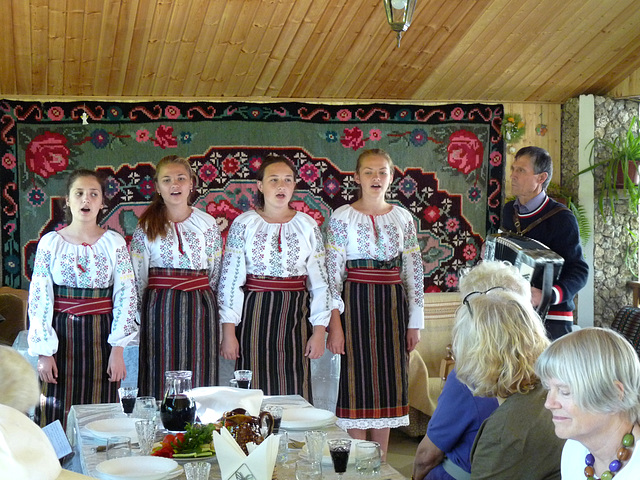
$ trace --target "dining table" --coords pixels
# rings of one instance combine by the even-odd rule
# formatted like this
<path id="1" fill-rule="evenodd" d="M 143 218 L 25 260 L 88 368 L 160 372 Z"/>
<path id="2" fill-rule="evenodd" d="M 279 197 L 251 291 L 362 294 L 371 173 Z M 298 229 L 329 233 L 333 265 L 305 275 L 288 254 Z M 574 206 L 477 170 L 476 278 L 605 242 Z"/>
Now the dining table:
<path id="1" fill-rule="evenodd" d="M 67 422 L 67 435 L 72 446 L 75 457 L 74 468 L 77 472 L 95 478 L 102 478 L 97 470 L 97 466 L 106 459 L 106 454 L 101 446 L 106 445 L 106 439 L 95 436 L 86 426 L 92 422 L 106 419 L 126 417 L 119 403 L 73 405 L 69 412 Z M 273 478 L 279 480 L 295 479 L 295 462 L 304 455 L 301 446 L 305 439 L 305 428 L 286 429 L 290 440 L 287 460 L 276 464 L 274 471 Z M 284 395 L 282 396 L 265 396 L 262 405 L 262 409 L 269 405 L 280 405 L 284 409 L 295 408 L 297 412 L 301 407 L 313 410 L 313 406 L 305 399 L 298 395 Z M 328 480 L 361 480 L 365 477 L 356 472 L 354 464 L 350 461 L 347 472 L 341 476 L 334 473 L 332 465 L 326 465 L 323 460 L 322 478 Z M 345 431 L 336 426 L 335 421 L 332 420 L 323 425 L 314 425 L 307 430 L 322 430 L 327 432 L 327 439 L 340 438 L 351 438 Z M 374 477 L 366 477 L 382 480 L 403 480 L 407 478 L 386 462 L 382 462 L 380 473 Z M 221 479 L 220 469 L 215 458 L 211 460 L 210 480 L 217 480 Z M 170 478 L 181 480 L 186 479 L 185 472 L 181 471 Z M 138 451 L 135 446 L 132 450 L 132 455 L 136 455 Z M 161 440 L 162 430 L 159 430 L 157 440 Z M 137 438 L 133 438 L 131 442 L 136 442 Z"/>

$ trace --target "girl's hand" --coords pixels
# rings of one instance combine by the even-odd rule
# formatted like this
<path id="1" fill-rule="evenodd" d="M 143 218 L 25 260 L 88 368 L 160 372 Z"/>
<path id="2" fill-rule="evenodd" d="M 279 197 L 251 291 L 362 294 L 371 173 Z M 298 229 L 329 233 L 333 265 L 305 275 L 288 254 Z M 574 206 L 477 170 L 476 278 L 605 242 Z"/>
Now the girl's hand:
<path id="1" fill-rule="evenodd" d="M 420 340 L 420 330 L 416 328 L 409 328 L 406 335 L 407 345 L 407 351 L 410 352 L 414 350 Z"/>
<path id="2" fill-rule="evenodd" d="M 327 341 L 327 347 L 333 354 L 345 354 L 344 344 L 345 344 L 344 332 L 342 327 L 339 310 L 335 309 L 331 311 L 331 317 L 329 325 Z"/>
<path id="3" fill-rule="evenodd" d="M 239 356 L 239 343 L 236 337 L 235 332 L 235 324 L 231 323 L 223 323 L 223 337 L 221 345 L 220 352 L 223 358 L 230 360 L 236 360 Z"/>
<path id="4" fill-rule="evenodd" d="M 108 362 L 107 374 L 108 374 L 110 382 L 115 382 L 120 381 L 126 378 L 126 367 L 124 362 L 123 353 L 124 348 L 116 346 L 117 347 L 112 347 Z"/>
<path id="5" fill-rule="evenodd" d="M 38 359 L 37 370 L 38 370 L 39 378 L 44 382 L 53 384 L 57 384 L 58 371 L 56 362 L 53 356 L 48 356 L 40 355 Z"/>
<path id="6" fill-rule="evenodd" d="M 325 333 L 326 329 L 322 326 L 315 326 L 314 331 L 312 335 L 307 342 L 305 349 L 305 355 L 311 359 L 316 359 L 320 358 L 324 354 L 325 348 Z"/>

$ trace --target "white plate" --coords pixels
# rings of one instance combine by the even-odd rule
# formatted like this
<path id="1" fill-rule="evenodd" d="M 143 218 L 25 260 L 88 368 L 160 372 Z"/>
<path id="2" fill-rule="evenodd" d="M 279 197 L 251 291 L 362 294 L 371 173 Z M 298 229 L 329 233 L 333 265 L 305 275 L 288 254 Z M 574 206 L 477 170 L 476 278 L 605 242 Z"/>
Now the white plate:
<path id="1" fill-rule="evenodd" d="M 216 460 L 216 456 L 214 453 L 214 455 L 206 457 L 186 457 L 188 458 L 181 457 L 177 457 L 179 458 L 173 457 L 172 459 L 178 463 L 179 465 L 183 465 L 187 463 L 198 461 L 212 463 Z"/>
<path id="2" fill-rule="evenodd" d="M 333 412 L 326 410 L 309 407 L 302 407 L 300 408 L 290 408 L 284 409 L 281 424 L 281 428 L 288 430 L 306 430 L 331 425 L 336 422 L 336 417 Z"/>
<path id="3" fill-rule="evenodd" d="M 144 456 L 132 456 L 112 459 L 104 461 L 98 464 L 96 468 L 101 477 L 107 480 L 164 480 L 175 473 L 180 467 L 174 460 L 162 457 Z"/>
<path id="4" fill-rule="evenodd" d="M 121 417 L 123 418 L 116 418 L 99 420 L 88 423 L 85 427 L 91 434 L 99 438 L 104 439 L 114 436 L 123 436 L 130 437 L 132 442 L 137 442 L 138 440 L 135 424 L 138 418 Z"/>

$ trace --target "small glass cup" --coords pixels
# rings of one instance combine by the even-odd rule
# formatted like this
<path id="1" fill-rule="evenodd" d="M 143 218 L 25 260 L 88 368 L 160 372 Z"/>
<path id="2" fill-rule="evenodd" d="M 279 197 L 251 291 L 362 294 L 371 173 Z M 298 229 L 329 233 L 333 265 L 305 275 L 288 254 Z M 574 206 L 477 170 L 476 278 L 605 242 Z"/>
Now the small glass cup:
<path id="1" fill-rule="evenodd" d="M 281 406 L 273 405 L 268 405 L 264 407 L 264 411 L 270 412 L 274 420 L 273 425 L 272 433 L 278 435 L 283 415 L 283 409 Z"/>
<path id="2" fill-rule="evenodd" d="M 335 472 L 340 476 L 345 472 L 347 468 L 351 444 L 351 439 L 332 439 L 332 440 L 327 441 Z"/>
<path id="3" fill-rule="evenodd" d="M 185 474 L 187 480 L 208 480 L 211 466 L 211 464 L 207 462 L 199 461 L 194 462 L 189 462 L 184 464 L 183 467 Z"/>
<path id="4" fill-rule="evenodd" d="M 327 434 L 326 432 L 318 430 L 311 431 L 305 431 L 305 438 L 309 459 L 315 462 L 321 463 L 322 461 L 324 446 L 326 440 Z"/>
<path id="5" fill-rule="evenodd" d="M 134 409 L 134 417 L 147 420 L 156 420 L 158 415 L 158 410 L 156 401 L 155 397 L 151 396 L 143 396 L 138 398 L 137 396 Z"/>
<path id="6" fill-rule="evenodd" d="M 131 441 L 130 437 L 120 436 L 114 436 L 107 439 L 106 451 L 106 455 L 107 459 L 111 459 L 131 456 Z"/>
<path id="7" fill-rule="evenodd" d="M 137 395 L 138 393 L 138 387 L 121 387 L 118 389 L 118 393 L 123 411 L 127 416 L 130 416 L 134 409 Z"/>
<path id="8" fill-rule="evenodd" d="M 283 430 L 279 435 L 279 445 L 277 457 L 277 463 L 281 464 L 286 462 L 288 459 L 289 441 L 288 432 Z"/>
<path id="9" fill-rule="evenodd" d="M 237 386 L 240 388 L 249 389 L 251 384 L 252 376 L 252 370 L 235 370 L 234 373 L 234 377 L 237 382 Z"/>
<path id="10" fill-rule="evenodd" d="M 379 443 L 371 441 L 363 441 L 355 444 L 355 465 L 358 473 L 363 476 L 367 476 L 368 478 L 379 475 L 381 466 L 381 449 Z"/>
<path id="11" fill-rule="evenodd" d="M 157 424 L 154 420 L 137 420 L 135 424 L 137 434 L 140 448 L 140 455 L 146 456 L 151 454 L 155 438 Z"/>
<path id="12" fill-rule="evenodd" d="M 321 464 L 318 462 L 314 462 L 307 459 L 299 459 L 295 465 L 295 476 L 296 480 L 322 480 L 322 473 Z"/>

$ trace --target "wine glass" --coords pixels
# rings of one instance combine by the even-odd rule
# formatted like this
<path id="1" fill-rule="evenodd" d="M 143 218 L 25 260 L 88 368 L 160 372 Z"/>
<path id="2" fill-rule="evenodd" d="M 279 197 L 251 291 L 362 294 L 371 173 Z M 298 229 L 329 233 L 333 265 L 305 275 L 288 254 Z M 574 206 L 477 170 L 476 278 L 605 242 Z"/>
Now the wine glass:
<path id="1" fill-rule="evenodd" d="M 129 418 L 134 410 L 135 403 L 138 392 L 138 387 L 120 387 L 118 390 L 120 400 L 123 411 Z"/>
<path id="2" fill-rule="evenodd" d="M 344 472 L 346 472 L 349 456 L 351 444 L 351 439 L 333 439 L 327 441 L 335 473 L 341 477 Z"/>

